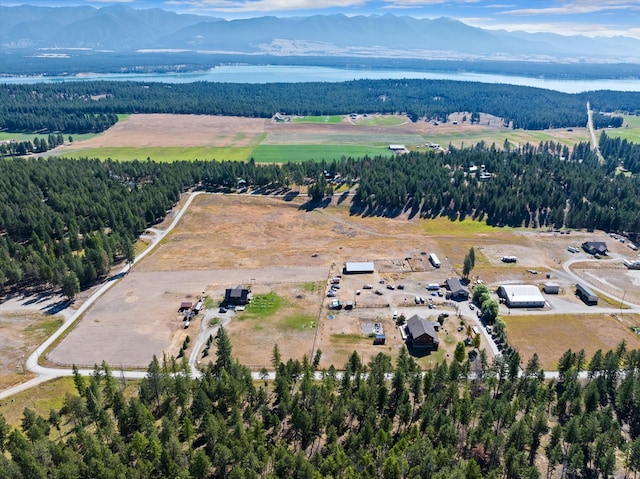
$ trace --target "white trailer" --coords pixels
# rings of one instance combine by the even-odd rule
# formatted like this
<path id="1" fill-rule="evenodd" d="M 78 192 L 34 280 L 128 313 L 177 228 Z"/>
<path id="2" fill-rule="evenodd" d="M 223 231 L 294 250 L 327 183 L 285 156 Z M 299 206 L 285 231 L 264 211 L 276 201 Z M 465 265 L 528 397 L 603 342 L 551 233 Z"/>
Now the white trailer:
<path id="1" fill-rule="evenodd" d="M 435 253 L 430 253 L 429 256 L 429 260 L 434 267 L 436 268 L 440 268 L 442 266 L 441 265 L 440 261 Z"/>

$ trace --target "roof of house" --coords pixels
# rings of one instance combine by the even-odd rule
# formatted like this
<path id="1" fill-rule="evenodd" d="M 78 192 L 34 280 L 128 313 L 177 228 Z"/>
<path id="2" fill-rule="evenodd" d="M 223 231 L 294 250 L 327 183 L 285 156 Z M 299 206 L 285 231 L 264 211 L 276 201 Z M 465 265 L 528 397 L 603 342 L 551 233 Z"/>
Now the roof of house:
<path id="1" fill-rule="evenodd" d="M 182 301 L 180 307 L 183 308 L 191 308 L 192 304 L 192 302 L 186 301 Z"/>
<path id="2" fill-rule="evenodd" d="M 225 298 L 230 299 L 246 299 L 250 292 L 249 289 L 238 286 L 239 287 L 226 289 L 225 294 Z"/>
<path id="3" fill-rule="evenodd" d="M 582 244 L 583 248 L 590 250 L 595 251 L 602 253 L 606 253 L 608 249 L 607 248 L 606 243 L 601 241 L 587 241 Z"/>
<path id="4" fill-rule="evenodd" d="M 465 286 L 462 285 L 459 278 L 450 278 L 446 280 L 446 283 L 452 294 L 455 294 L 461 292 L 468 294 L 470 293 L 469 289 Z"/>
<path id="5" fill-rule="evenodd" d="M 422 318 L 416 314 L 411 317 L 407 320 L 406 327 L 407 332 L 411 335 L 414 339 L 426 334 L 434 339 L 434 342 L 439 343 L 438 335 L 433 322 Z"/>

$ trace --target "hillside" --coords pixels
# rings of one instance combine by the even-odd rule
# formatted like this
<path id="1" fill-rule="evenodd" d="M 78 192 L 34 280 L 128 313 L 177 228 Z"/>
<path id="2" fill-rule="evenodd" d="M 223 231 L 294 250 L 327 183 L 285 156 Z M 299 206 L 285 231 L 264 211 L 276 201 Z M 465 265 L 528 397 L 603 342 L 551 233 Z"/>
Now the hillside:
<path id="1" fill-rule="evenodd" d="M 40 7 L 24 5 L 15 7 L 0 7 L 0 23 L 3 33 L 0 52 L 32 52 L 36 50 L 86 49 L 92 51 L 131 52 L 141 50 L 160 50 L 304 56 L 340 56 L 401 58 L 523 60 L 528 61 L 634 63 L 640 62 L 640 40 L 623 37 L 608 38 L 498 31 L 477 28 L 449 18 L 419 19 L 406 16 L 378 15 L 348 17 L 343 14 L 280 18 L 269 16 L 231 21 L 213 17 L 178 14 L 160 9 L 141 10 L 122 5 L 99 8 L 85 7 Z"/>

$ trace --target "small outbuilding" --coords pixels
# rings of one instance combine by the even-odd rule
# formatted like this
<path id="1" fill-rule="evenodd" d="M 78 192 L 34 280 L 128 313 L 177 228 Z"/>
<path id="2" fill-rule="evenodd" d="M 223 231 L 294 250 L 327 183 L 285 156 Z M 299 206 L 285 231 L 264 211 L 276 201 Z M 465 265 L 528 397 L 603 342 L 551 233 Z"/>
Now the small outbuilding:
<path id="1" fill-rule="evenodd" d="M 343 270 L 345 274 L 368 274 L 374 272 L 374 262 L 346 262 Z"/>
<path id="2" fill-rule="evenodd" d="M 192 307 L 192 302 L 186 301 L 182 301 L 184 302 L 181 302 L 178 312 L 182 312 L 190 310 Z"/>
<path id="3" fill-rule="evenodd" d="M 374 340 L 373 343 L 375 345 L 384 345 L 386 342 L 386 338 L 385 334 L 375 334 Z"/>
<path id="4" fill-rule="evenodd" d="M 498 296 L 503 299 L 506 305 L 510 308 L 540 308 L 544 307 L 546 303 L 545 300 L 537 286 L 531 285 L 505 285 L 498 288 Z"/>
<path id="5" fill-rule="evenodd" d="M 588 253 L 594 255 L 606 255 L 608 250 L 605 242 L 594 241 L 583 242 L 582 246 L 583 250 Z"/>
<path id="6" fill-rule="evenodd" d="M 458 300 L 465 300 L 469 298 L 470 292 L 468 288 L 461 283 L 459 278 L 450 278 L 445 281 L 446 285 L 450 292 L 451 299 Z"/>
<path id="7" fill-rule="evenodd" d="M 598 301 L 598 296 L 592 292 L 589 288 L 581 284 L 576 284 L 576 295 L 582 299 L 587 305 L 597 305 Z"/>
<path id="8" fill-rule="evenodd" d="M 415 349 L 437 350 L 439 346 L 439 338 L 433 322 L 416 315 L 409 318 L 405 326 L 407 341 Z"/>
<path id="9" fill-rule="evenodd" d="M 403 144 L 390 144 L 388 148 L 389 148 L 389 150 L 395 153 L 402 153 L 406 151 L 407 151 L 406 146 Z"/>
<path id="10" fill-rule="evenodd" d="M 559 291 L 560 287 L 558 284 L 554 283 L 546 283 L 543 285 L 543 289 L 544 293 L 549 294 L 559 294 Z"/>
<path id="11" fill-rule="evenodd" d="M 236 306 L 241 305 L 245 305 L 249 303 L 251 299 L 251 291 L 248 289 L 241 286 L 237 286 L 236 288 L 232 288 L 226 289 L 224 303 L 227 305 L 231 305 Z"/>

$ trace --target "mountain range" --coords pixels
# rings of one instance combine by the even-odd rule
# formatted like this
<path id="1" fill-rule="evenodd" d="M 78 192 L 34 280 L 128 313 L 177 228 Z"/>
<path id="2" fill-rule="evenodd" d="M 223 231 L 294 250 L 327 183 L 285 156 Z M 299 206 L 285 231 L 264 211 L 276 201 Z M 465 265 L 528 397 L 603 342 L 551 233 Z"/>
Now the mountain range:
<path id="1" fill-rule="evenodd" d="M 403 58 L 522 60 L 559 62 L 616 63 L 640 63 L 640 40 L 628 37 L 592 37 L 542 33 L 511 32 L 477 28 L 449 18 L 425 19 L 390 15 L 348 16 L 339 14 L 281 18 L 269 16 L 238 20 L 181 14 L 160 9 L 136 9 L 122 5 L 103 7 L 46 7 L 24 5 L 13 7 L 0 6 L 0 51 L 4 53 L 74 49 L 122 52 L 149 51 L 185 51 L 246 54 L 253 55 L 390 57 Z"/>

